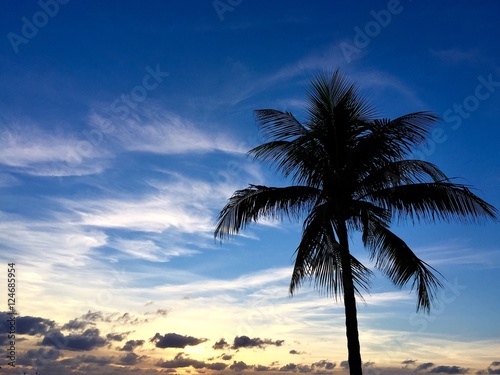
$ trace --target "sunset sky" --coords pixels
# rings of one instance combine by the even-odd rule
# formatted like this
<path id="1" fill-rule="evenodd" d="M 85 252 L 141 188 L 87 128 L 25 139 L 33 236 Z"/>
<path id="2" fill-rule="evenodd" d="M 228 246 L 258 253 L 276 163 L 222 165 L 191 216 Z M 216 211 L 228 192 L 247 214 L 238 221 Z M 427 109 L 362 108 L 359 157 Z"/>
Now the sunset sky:
<path id="1" fill-rule="evenodd" d="M 301 222 L 265 222 L 252 226 L 229 241 L 217 242 L 212 238 L 216 216 L 233 192 L 250 184 L 283 185 L 289 183 L 245 154 L 261 141 L 253 110 L 268 108 L 290 111 L 303 120 L 307 86 L 317 73 L 338 68 L 360 87 L 382 118 L 428 109 L 442 118 L 427 145 L 415 151 L 414 156 L 437 164 L 446 174 L 474 187 L 474 193 L 500 209 L 500 44 L 500 6 L 497 2 L 392 0 L 367 2 L 214 0 L 194 1 L 68 0 L 3 1 L 0 27 L 0 374 L 76 374 L 346 374 L 347 353 L 342 302 L 323 295 L 307 284 L 292 298 L 288 293 L 293 256 L 301 232 Z M 498 223 L 486 222 L 474 226 L 457 223 L 416 224 L 395 222 L 394 229 L 419 256 L 442 273 L 446 289 L 441 292 L 430 315 L 416 313 L 416 298 L 409 285 L 400 291 L 376 271 L 370 293 L 357 305 L 364 374 L 500 374 L 500 256 Z M 16 270 L 16 367 L 8 366 L 7 264 L 14 262 Z M 351 246 L 356 256 L 371 266 L 358 235 L 353 233 Z"/>

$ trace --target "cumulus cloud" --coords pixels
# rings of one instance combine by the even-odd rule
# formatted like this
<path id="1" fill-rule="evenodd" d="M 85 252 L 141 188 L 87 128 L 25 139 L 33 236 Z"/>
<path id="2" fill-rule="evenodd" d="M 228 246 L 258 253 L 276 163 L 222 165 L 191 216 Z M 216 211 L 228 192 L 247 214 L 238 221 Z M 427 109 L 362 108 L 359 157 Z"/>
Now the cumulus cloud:
<path id="1" fill-rule="evenodd" d="M 197 338 L 190 336 L 184 336 L 174 333 L 168 333 L 162 336 L 157 332 L 154 337 L 150 339 L 150 342 L 154 342 L 158 348 L 183 348 L 187 346 L 195 346 L 208 340 L 201 338 Z"/>
<path id="2" fill-rule="evenodd" d="M 120 358 L 119 360 L 120 364 L 127 365 L 127 366 L 132 365 L 134 365 L 138 363 L 144 359 L 148 357 L 146 356 L 140 356 L 134 353 L 127 353 L 127 354 Z"/>
<path id="3" fill-rule="evenodd" d="M 254 365 L 254 370 L 257 371 L 269 371 L 271 368 L 268 366 L 260 365 L 256 365 L 255 367 Z"/>
<path id="4" fill-rule="evenodd" d="M 214 363 L 209 363 L 184 357 L 182 353 L 178 353 L 172 360 L 162 360 L 156 363 L 156 366 L 169 369 L 177 368 L 192 367 L 196 369 L 202 369 L 219 370 L 217 371 L 223 370 L 228 366 L 223 363 L 218 362 Z"/>
<path id="5" fill-rule="evenodd" d="M 369 368 L 374 367 L 375 363 L 376 362 L 370 361 L 366 362 L 363 362 L 363 368 Z"/>
<path id="6" fill-rule="evenodd" d="M 277 340 L 275 341 L 268 339 L 252 338 L 252 339 L 247 336 L 236 336 L 234 340 L 233 344 L 231 348 L 233 349 L 246 348 L 256 347 L 263 348 L 269 345 L 281 346 L 285 340 Z"/>
<path id="7" fill-rule="evenodd" d="M 94 324 L 86 321 L 82 321 L 77 319 L 72 319 L 74 320 L 71 320 L 67 323 L 62 326 L 61 330 L 81 330 L 85 329 L 88 325 L 92 325 Z"/>
<path id="8" fill-rule="evenodd" d="M 222 338 L 220 340 L 215 343 L 212 347 L 213 349 L 218 350 L 228 348 L 231 346 L 224 340 L 226 339 Z"/>
<path id="9" fill-rule="evenodd" d="M 427 363 L 423 363 L 417 366 L 415 370 L 417 371 L 424 370 L 428 369 L 434 366 L 434 363 L 430 362 L 425 362 Z"/>
<path id="10" fill-rule="evenodd" d="M 128 335 L 130 333 L 126 332 L 128 333 L 109 333 L 106 335 L 106 339 L 110 341 L 116 341 L 120 342 L 124 340 Z"/>
<path id="11" fill-rule="evenodd" d="M 164 309 L 158 309 L 154 312 L 146 312 L 145 315 L 150 315 L 163 316 L 167 316 L 168 314 L 168 310 Z"/>
<path id="12" fill-rule="evenodd" d="M 94 311 L 89 310 L 87 313 L 81 316 L 81 319 L 93 322 L 101 321 L 105 321 L 109 322 L 112 320 L 108 320 L 105 318 L 103 313 L 99 311 Z"/>
<path id="13" fill-rule="evenodd" d="M 118 315 L 114 321 L 116 324 L 121 325 L 135 325 L 148 322 L 148 319 L 142 319 L 138 317 L 136 317 L 128 313 L 125 313 L 121 315 Z"/>
<path id="14" fill-rule="evenodd" d="M 464 374 L 468 372 L 468 369 L 458 366 L 437 366 L 429 371 L 429 373 L 435 373 L 440 374 L 438 373 L 453 374 Z"/>
<path id="15" fill-rule="evenodd" d="M 405 360 L 400 363 L 404 365 L 403 369 L 404 368 L 409 368 L 407 367 L 411 366 L 415 365 L 417 361 L 412 359 L 407 359 L 409 360 Z"/>
<path id="16" fill-rule="evenodd" d="M 234 371 L 239 372 L 248 369 L 253 367 L 248 365 L 245 362 L 241 361 L 234 361 L 232 365 L 229 368 Z"/>
<path id="17" fill-rule="evenodd" d="M 290 363 L 286 365 L 281 367 L 279 370 L 280 371 L 296 371 L 297 369 L 297 365 L 293 363 Z"/>
<path id="18" fill-rule="evenodd" d="M 142 319 L 138 317 L 132 315 L 128 313 L 104 313 L 100 311 L 93 311 L 89 310 L 86 314 L 82 315 L 80 319 L 91 322 L 99 322 L 112 323 L 118 325 L 135 325 L 148 322 L 148 319 Z M 117 277 L 123 277 L 118 275 Z"/>
<path id="19" fill-rule="evenodd" d="M 63 359 L 56 363 L 60 366 L 60 368 L 74 368 L 78 367 L 85 368 L 80 365 L 84 364 L 87 366 L 92 365 L 93 367 L 97 365 L 97 368 L 109 365 L 115 362 L 115 358 L 112 356 L 106 356 L 84 355 L 79 355 L 77 356 Z M 103 370 L 101 369 L 99 372 Z"/>
<path id="20" fill-rule="evenodd" d="M 495 374 L 500 374 L 500 361 L 493 361 L 488 368 L 485 373 L 488 374 L 497 375 Z"/>
<path id="21" fill-rule="evenodd" d="M 119 350 L 124 351 L 132 351 L 137 347 L 141 346 L 146 342 L 143 340 L 130 340 L 125 343 L 125 345 Z"/>
<path id="22" fill-rule="evenodd" d="M 53 361 L 57 360 L 60 356 L 59 350 L 50 348 L 52 349 L 38 348 L 40 349 L 32 349 L 20 354 L 16 359 L 16 364 L 20 365 L 36 367 L 40 367 L 45 365 L 49 361 Z"/>
<path id="23" fill-rule="evenodd" d="M 107 365 L 113 363 L 114 359 L 112 356 L 106 356 L 84 355 L 80 355 L 75 357 L 74 356 L 74 360 L 81 363 L 90 363 L 95 364 L 101 366 Z"/>
<path id="24" fill-rule="evenodd" d="M 490 366 L 485 370 L 481 370 L 476 372 L 477 375 L 495 375 L 500 374 L 500 361 L 495 361 L 490 364 Z"/>
<path id="25" fill-rule="evenodd" d="M 315 368 L 320 368 L 326 370 L 332 370 L 336 367 L 336 363 L 325 360 L 321 360 L 312 364 L 312 367 Z"/>
<path id="26" fill-rule="evenodd" d="M 58 330 L 49 332 L 42 340 L 41 345 L 52 346 L 61 349 L 76 351 L 86 351 L 103 346 L 108 342 L 105 338 L 100 336 L 100 330 L 95 328 L 93 329 L 88 329 L 80 334 L 71 334 L 66 336 Z"/>
<path id="27" fill-rule="evenodd" d="M 39 317 L 25 316 L 17 316 L 16 319 L 16 333 L 19 334 L 32 335 L 43 334 L 47 332 L 55 326 L 55 322 L 51 320 Z M 0 312 L 0 333 L 6 333 L 10 330 L 6 322 L 12 317 L 6 312 Z"/>
<path id="28" fill-rule="evenodd" d="M 23 334 L 34 335 L 44 333 L 46 332 L 54 326 L 55 322 L 48 319 L 37 317 L 25 316 L 27 317 L 18 317 L 16 320 L 16 332 L 19 334 Z"/>

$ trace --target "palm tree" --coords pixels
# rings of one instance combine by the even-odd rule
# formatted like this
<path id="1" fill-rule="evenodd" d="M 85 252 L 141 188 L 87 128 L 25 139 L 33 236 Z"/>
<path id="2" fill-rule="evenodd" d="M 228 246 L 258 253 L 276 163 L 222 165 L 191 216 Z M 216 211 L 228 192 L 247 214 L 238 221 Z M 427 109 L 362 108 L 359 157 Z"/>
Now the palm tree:
<path id="1" fill-rule="evenodd" d="M 412 148 L 424 143 L 438 117 L 428 112 L 411 113 L 392 120 L 374 118 L 373 110 L 359 94 L 357 88 L 337 71 L 332 74 L 321 74 L 311 82 L 306 121 L 302 124 L 291 113 L 268 109 L 256 111 L 256 117 L 266 142 L 248 152 L 257 159 L 271 165 L 293 184 L 287 187 L 272 187 L 253 185 L 235 192 L 219 214 L 214 235 L 221 240 L 237 233 L 249 224 L 262 218 L 303 220 L 302 236 L 296 252 L 289 292 L 293 295 L 306 278 L 314 280 L 316 287 L 324 289 L 328 295 L 344 298 L 349 369 L 351 375 L 362 375 L 362 365 L 358 335 L 356 296 L 368 288 L 371 271 L 353 256 L 349 247 L 349 232 L 361 231 L 363 243 L 376 267 L 400 288 L 410 283 L 418 295 L 417 310 L 429 311 L 437 292 L 442 285 L 436 271 L 416 255 L 405 242 L 390 229 L 390 223 L 408 218 L 413 221 L 458 220 L 474 222 L 481 218 L 496 218 L 496 209 L 470 191 L 466 185 L 453 182 L 435 164 L 410 158 Z"/>

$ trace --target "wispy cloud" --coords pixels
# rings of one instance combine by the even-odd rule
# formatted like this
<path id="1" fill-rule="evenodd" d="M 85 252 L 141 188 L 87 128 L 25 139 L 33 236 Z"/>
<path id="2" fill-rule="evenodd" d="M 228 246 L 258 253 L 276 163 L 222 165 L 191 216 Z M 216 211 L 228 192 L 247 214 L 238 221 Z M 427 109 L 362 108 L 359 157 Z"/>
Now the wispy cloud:
<path id="1" fill-rule="evenodd" d="M 90 116 L 90 124 L 98 129 L 107 128 L 103 134 L 108 133 L 108 136 L 115 140 L 121 147 L 127 151 L 145 152 L 161 154 L 203 153 L 207 152 L 220 151 L 234 153 L 241 153 L 246 152 L 228 135 L 220 132 L 204 130 L 199 126 L 180 116 L 166 110 L 157 108 L 153 105 L 144 105 L 126 118 L 121 118 L 115 115 L 95 112 Z"/>
<path id="2" fill-rule="evenodd" d="M 196 291 L 196 293 L 205 294 L 208 292 L 221 292 L 225 291 L 240 292 L 244 290 L 249 290 L 262 287 L 265 285 L 281 282 L 288 279 L 291 274 L 291 269 L 287 267 L 285 268 L 281 268 L 267 269 L 256 273 L 244 275 L 235 279 L 230 280 L 214 279 L 201 279 L 191 283 L 171 285 L 165 285 L 158 288 L 158 289 L 165 293 L 170 294 L 174 293 L 183 295 L 184 294 Z"/>
<path id="3" fill-rule="evenodd" d="M 474 63 L 478 62 L 481 55 L 478 49 L 473 49 L 465 50 L 457 48 L 451 48 L 449 49 L 436 50 L 432 49 L 430 51 L 431 55 L 446 63 L 450 64 L 469 63 Z"/>
<path id="4" fill-rule="evenodd" d="M 265 77 L 257 79 L 248 77 L 249 83 L 245 85 L 246 89 L 239 91 L 237 95 L 233 96 L 231 102 L 233 105 L 240 102 L 261 92 L 265 91 L 289 81 L 295 80 L 295 84 L 300 81 L 304 84 L 311 79 L 311 74 L 332 71 L 338 68 L 345 74 L 350 74 L 358 85 L 364 89 L 375 91 L 376 94 L 380 94 L 382 90 L 389 90 L 397 93 L 411 102 L 415 106 L 422 108 L 428 108 L 428 106 L 417 94 L 412 88 L 403 81 L 390 73 L 362 65 L 362 58 L 355 62 L 347 63 L 339 47 L 339 43 L 333 43 L 315 51 L 297 60 L 287 64 L 274 72 L 267 74 Z M 302 102 L 303 98 L 290 98 L 277 103 L 287 107 L 297 107 L 302 108 Z M 296 79 L 304 77 L 302 81 Z"/>
<path id="5" fill-rule="evenodd" d="M 73 134 L 64 134 L 43 130 L 37 125 L 13 124 L 0 128 L 0 163 L 8 167 L 15 168 L 16 172 L 21 172 L 32 175 L 45 176 L 74 176 L 98 173 L 102 171 L 110 154 L 104 150 L 93 147 L 90 143 L 77 137 Z"/>
<path id="6" fill-rule="evenodd" d="M 463 366 L 472 367 L 479 367 L 490 359 L 496 358 L 496 346 L 493 340 L 480 340 L 462 341 L 455 336 L 437 335 L 427 332 L 417 332 L 397 330 L 366 329 L 360 333 L 361 340 L 365 343 L 364 348 L 365 357 L 376 356 L 380 362 L 390 363 L 396 361 L 404 361 L 410 357 L 417 358 L 424 358 L 428 361 L 432 361 L 436 363 L 459 363 Z"/>
<path id="7" fill-rule="evenodd" d="M 121 251 L 125 256 L 125 258 L 136 259 L 141 259 L 153 262 L 168 262 L 171 258 L 181 256 L 189 256 L 197 253 L 197 251 L 176 246 L 171 246 L 170 244 L 146 239 L 140 240 L 133 240 L 118 238 L 110 241 L 109 246 Z"/>
<path id="8" fill-rule="evenodd" d="M 124 152 L 141 152 L 168 155 L 175 154 L 221 152 L 233 154 L 244 154 L 247 150 L 243 143 L 223 132 L 208 130 L 173 113 L 156 107 L 152 104 L 143 106 L 125 119 L 100 113 L 94 112 L 87 118 L 88 126 L 80 131 L 47 130 L 46 124 L 38 124 L 28 121 L 24 123 L 13 121 L 0 127 L 0 165 L 4 165 L 7 171 L 12 170 L 21 173 L 38 176 L 53 176 L 58 177 L 91 175 L 100 173 L 111 166 L 111 161 L 118 154 Z M 11 186 L 16 183 L 15 178 L 4 173 L 0 178 L 0 186 Z"/>
<path id="9" fill-rule="evenodd" d="M 214 219 L 211 208 L 219 201 L 225 198 L 215 185 L 202 181 L 183 178 L 173 182 L 157 186 L 158 190 L 144 195 L 133 194 L 112 198 L 107 196 L 102 198 L 71 200 L 67 199 L 58 200 L 62 205 L 77 215 L 80 225 L 108 228 L 125 228 L 129 230 L 136 230 L 146 232 L 161 232 L 168 229 L 174 229 L 186 233 L 197 233 L 211 231 Z"/>
<path id="10" fill-rule="evenodd" d="M 19 179 L 12 175 L 7 173 L 0 173 L 0 187 L 10 187 L 15 186 L 20 184 L 21 182 Z"/>
<path id="11" fill-rule="evenodd" d="M 324 47 L 321 49 L 313 52 L 293 62 L 286 65 L 274 73 L 273 77 L 268 77 L 271 82 L 277 82 L 284 80 L 311 73 L 312 72 L 327 71 L 331 71 L 337 68 L 347 68 L 347 63 L 337 42 Z"/>
<path id="12" fill-rule="evenodd" d="M 29 220 L 13 215 L 0 213 L 0 241 L 4 250 L 0 257 L 7 260 L 8 254 L 16 253 L 16 259 L 25 264 L 31 264 L 40 268 L 40 262 L 55 265 L 61 264 L 77 266 L 82 265 L 88 260 L 88 253 L 94 248 L 104 245 L 106 241 L 106 235 L 98 230 L 86 230 L 70 223 Z M 36 254 L 44 254 L 41 261 Z"/>
<path id="13" fill-rule="evenodd" d="M 434 266 L 448 266 L 465 265 L 484 268 L 493 268 L 500 267 L 500 252 L 497 250 L 484 250 L 478 251 L 465 244 L 451 242 L 451 243 L 427 247 L 416 250 L 424 260 L 425 259 Z"/>

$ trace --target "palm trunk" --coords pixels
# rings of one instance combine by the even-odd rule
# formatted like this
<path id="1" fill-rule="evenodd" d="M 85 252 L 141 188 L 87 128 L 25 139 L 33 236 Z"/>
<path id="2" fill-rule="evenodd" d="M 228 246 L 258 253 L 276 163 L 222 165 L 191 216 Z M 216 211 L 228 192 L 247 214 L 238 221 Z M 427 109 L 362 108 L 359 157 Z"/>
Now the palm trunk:
<path id="1" fill-rule="evenodd" d="M 348 358 L 350 373 L 350 375 L 362 375 L 362 364 L 360 352 L 360 347 L 358 331 L 357 312 L 351 271 L 349 267 L 347 273 L 345 268 L 343 268 L 344 296 L 344 300 L 346 323 L 346 331 L 348 351 Z"/>
<path id="2" fill-rule="evenodd" d="M 340 242 L 342 257 L 342 274 L 344 293 L 344 302 L 346 322 L 346 330 L 348 353 L 348 359 L 350 375 L 362 375 L 362 363 L 360 351 L 360 347 L 358 330 L 357 313 L 355 294 L 354 286 L 351 267 L 349 247 L 348 242 L 347 229 L 344 224 L 341 231 L 342 233 L 338 233 Z"/>

